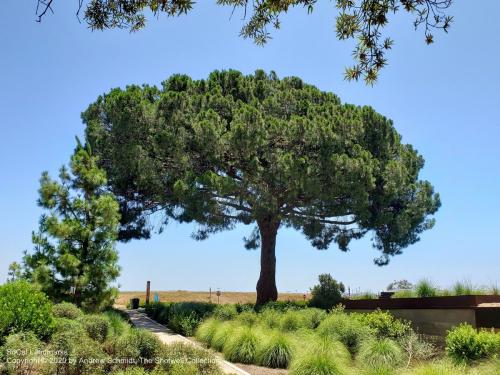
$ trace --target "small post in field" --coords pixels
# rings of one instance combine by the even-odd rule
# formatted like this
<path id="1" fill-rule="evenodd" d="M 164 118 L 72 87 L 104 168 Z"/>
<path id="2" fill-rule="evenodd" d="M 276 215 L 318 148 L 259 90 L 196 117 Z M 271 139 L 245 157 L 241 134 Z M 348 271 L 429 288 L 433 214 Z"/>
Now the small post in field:
<path id="1" fill-rule="evenodd" d="M 146 294 L 146 304 L 149 304 L 150 298 L 150 281 L 147 281 Z"/>

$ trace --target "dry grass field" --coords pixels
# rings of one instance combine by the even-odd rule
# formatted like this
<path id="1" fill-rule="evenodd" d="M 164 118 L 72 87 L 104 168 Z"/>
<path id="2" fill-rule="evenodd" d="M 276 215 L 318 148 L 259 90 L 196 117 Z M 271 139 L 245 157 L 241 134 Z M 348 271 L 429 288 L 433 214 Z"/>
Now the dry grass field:
<path id="1" fill-rule="evenodd" d="M 175 291 L 151 291 L 151 301 L 153 301 L 154 293 L 158 293 L 161 302 L 185 302 L 189 301 L 202 302 L 210 302 L 210 295 L 208 291 L 188 291 L 179 290 Z M 222 291 L 219 299 L 214 291 L 212 291 L 211 302 L 224 304 L 235 303 L 254 303 L 256 299 L 256 292 L 226 292 Z M 119 295 L 115 303 L 118 305 L 126 305 L 131 298 L 140 298 L 141 302 L 145 301 L 146 291 L 120 291 Z M 278 299 L 282 301 L 300 301 L 304 300 L 304 294 L 298 293 L 280 293 Z M 309 294 L 306 294 L 306 299 L 309 299 Z"/>

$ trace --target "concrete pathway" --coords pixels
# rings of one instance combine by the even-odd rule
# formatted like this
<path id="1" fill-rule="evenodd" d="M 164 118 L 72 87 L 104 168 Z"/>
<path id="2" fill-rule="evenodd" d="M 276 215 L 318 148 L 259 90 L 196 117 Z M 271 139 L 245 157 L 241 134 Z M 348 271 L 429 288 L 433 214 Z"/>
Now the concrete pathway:
<path id="1" fill-rule="evenodd" d="M 180 342 L 186 344 L 201 347 L 199 344 L 181 335 L 177 334 L 165 326 L 158 323 L 147 316 L 141 309 L 137 310 L 126 309 L 122 308 L 123 311 L 127 313 L 132 323 L 135 327 L 144 329 L 149 331 L 156 335 L 160 340 L 167 345 Z M 218 362 L 219 366 L 225 374 L 246 375 L 250 375 L 249 373 L 237 367 L 233 364 L 225 360 L 219 355 L 215 355 Z"/>

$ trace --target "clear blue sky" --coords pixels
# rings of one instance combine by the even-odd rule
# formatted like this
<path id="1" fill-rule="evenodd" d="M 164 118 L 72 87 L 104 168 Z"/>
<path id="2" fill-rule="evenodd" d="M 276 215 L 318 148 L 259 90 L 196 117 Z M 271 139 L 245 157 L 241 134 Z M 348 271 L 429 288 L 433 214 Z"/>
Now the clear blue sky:
<path id="1" fill-rule="evenodd" d="M 174 19 L 150 19 L 147 29 L 134 34 L 123 31 L 92 32 L 77 22 L 74 14 L 77 1 L 55 0 L 55 15 L 48 15 L 41 24 L 34 22 L 35 1 L 3 0 L 0 21 L 0 209 L 0 281 L 6 278 L 8 264 L 21 258 L 23 250 L 31 248 L 30 237 L 41 212 L 36 203 L 39 176 L 44 169 L 54 174 L 62 163 L 66 163 L 74 147 L 74 136 L 84 133 L 79 114 L 99 95 L 114 87 L 135 83 L 158 84 L 173 73 L 186 73 L 195 78 L 204 78 L 214 69 L 234 68 L 250 74 L 257 68 L 276 71 L 280 76 L 296 75 L 324 90 L 336 92 L 343 101 L 360 105 L 369 104 L 392 120 L 405 141 L 414 145 L 427 161 L 421 177 L 431 181 L 441 195 L 443 205 L 437 215 L 435 228 L 423 234 L 420 242 L 408 248 L 387 266 L 379 269 L 372 261 L 377 254 L 368 238 L 354 243 L 346 255 L 334 247 L 326 251 L 316 251 L 298 232 L 280 230 L 277 247 L 277 283 L 280 291 L 305 291 L 315 283 L 318 274 L 328 272 L 351 287 L 375 291 L 382 289 L 392 280 L 404 278 L 414 281 L 426 277 L 443 286 L 464 278 L 478 284 L 500 283 L 499 219 L 500 199 L 500 115 L 500 35 L 497 22 L 500 6 L 498 0 L 456 1 L 451 11 L 456 20 L 448 35 L 437 34 L 435 46 L 424 45 L 422 31 L 415 33 L 409 17 L 395 16 L 390 28 L 396 43 L 380 81 L 373 89 L 361 83 L 347 83 L 342 80 L 343 68 L 350 63 L 351 44 L 335 40 L 333 2 L 322 0 L 310 17 L 302 9 L 294 11 L 283 19 L 282 28 L 264 49 L 238 37 L 241 22 L 239 13 L 230 20 L 231 9 L 214 6 L 215 1 L 199 1 L 190 15 Z M 210 287 L 225 290 L 254 290 L 259 270 L 259 252 L 244 250 L 242 239 L 252 228 L 244 227 L 217 235 L 203 242 L 190 239 L 192 227 L 173 223 L 161 234 L 150 239 L 118 245 L 122 270 L 120 281 L 123 290 L 143 289 L 147 279 L 151 280 L 153 289 L 176 289 L 203 290 Z"/>

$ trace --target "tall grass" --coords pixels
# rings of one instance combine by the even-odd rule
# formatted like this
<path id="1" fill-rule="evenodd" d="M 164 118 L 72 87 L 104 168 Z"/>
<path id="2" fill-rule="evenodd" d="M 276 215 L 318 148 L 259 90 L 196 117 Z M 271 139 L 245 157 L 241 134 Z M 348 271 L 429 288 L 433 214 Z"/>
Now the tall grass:
<path id="1" fill-rule="evenodd" d="M 261 341 L 254 330 L 249 327 L 243 327 L 237 329 L 225 343 L 223 349 L 224 356 L 228 361 L 247 364 L 257 363 L 257 354 L 259 350 L 259 344 Z"/>
<path id="2" fill-rule="evenodd" d="M 259 358 L 259 363 L 263 366 L 273 368 L 288 368 L 294 354 L 293 346 L 291 340 L 284 334 L 276 330 L 266 341 L 263 342 L 262 347 L 258 356 Z"/>
<path id="3" fill-rule="evenodd" d="M 195 337 L 200 341 L 210 347 L 212 345 L 212 341 L 217 330 L 221 323 L 219 320 L 213 319 L 208 319 L 199 326 L 196 331 Z"/>
<path id="4" fill-rule="evenodd" d="M 438 292 L 437 288 L 430 280 L 426 279 L 422 279 L 416 284 L 415 288 L 415 292 L 418 298 L 419 297 L 432 297 L 437 296 Z"/>
<path id="5" fill-rule="evenodd" d="M 222 351 L 226 342 L 234 330 L 234 325 L 230 322 L 224 322 L 217 326 L 217 327 L 211 341 L 211 346 L 214 350 L 218 351 Z"/>
<path id="6" fill-rule="evenodd" d="M 368 340 L 362 343 L 357 358 L 360 363 L 367 367 L 376 368 L 393 368 L 398 366 L 403 363 L 404 358 L 404 354 L 402 350 L 395 341 L 385 338 L 374 340 Z"/>
<path id="7" fill-rule="evenodd" d="M 317 337 L 314 343 L 308 349 L 299 355 L 292 361 L 289 374 L 292 375 L 343 375 L 349 373 L 350 355 L 346 348 L 341 343 L 327 339 Z"/>

